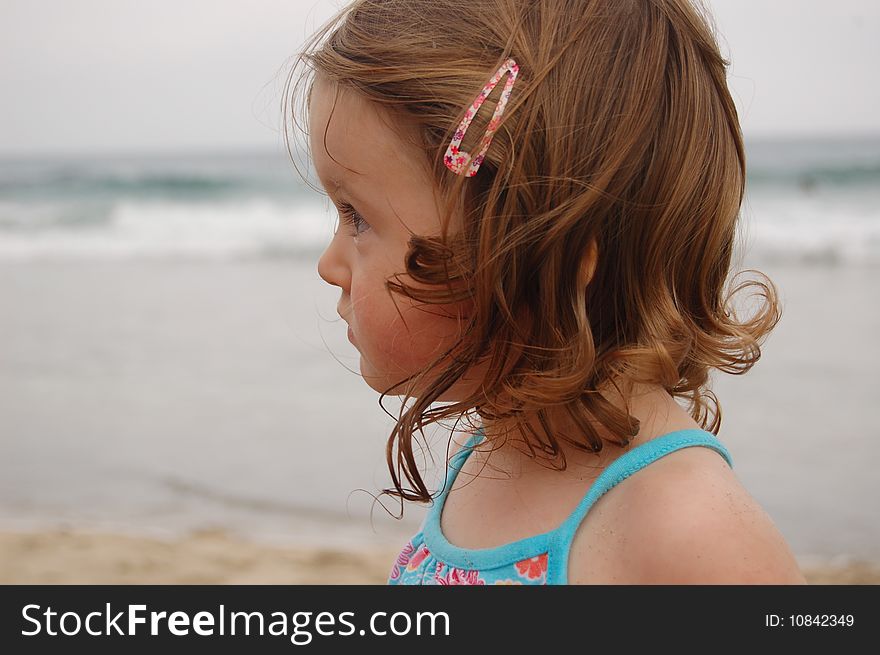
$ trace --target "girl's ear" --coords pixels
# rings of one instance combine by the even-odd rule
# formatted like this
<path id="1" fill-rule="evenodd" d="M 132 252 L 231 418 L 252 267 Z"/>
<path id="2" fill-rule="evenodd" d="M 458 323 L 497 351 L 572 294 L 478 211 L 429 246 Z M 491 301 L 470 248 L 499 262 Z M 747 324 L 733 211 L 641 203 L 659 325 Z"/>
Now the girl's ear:
<path id="1" fill-rule="evenodd" d="M 598 260 L 598 246 L 597 241 L 594 237 L 590 242 L 588 247 L 582 258 L 579 276 L 579 287 L 584 288 L 589 285 L 595 273 Z"/>

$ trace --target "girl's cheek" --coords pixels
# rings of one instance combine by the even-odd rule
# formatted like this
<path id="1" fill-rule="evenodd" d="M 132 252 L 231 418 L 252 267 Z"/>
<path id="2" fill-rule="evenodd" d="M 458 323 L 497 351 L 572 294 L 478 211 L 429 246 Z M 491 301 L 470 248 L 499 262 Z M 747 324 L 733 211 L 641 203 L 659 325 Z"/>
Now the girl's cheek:
<path id="1" fill-rule="evenodd" d="M 453 345 L 461 331 L 458 321 L 438 315 L 446 312 L 436 306 L 427 306 L 431 314 L 415 309 L 403 315 L 412 332 L 408 331 L 398 317 L 386 343 L 387 354 L 401 369 L 411 372 L 423 369 Z"/>
<path id="2" fill-rule="evenodd" d="M 353 305 L 355 309 L 355 321 L 353 325 L 359 348 L 373 359 L 374 363 L 393 375 L 409 375 L 425 367 L 454 343 L 463 330 L 464 321 L 472 309 L 472 304 L 468 302 L 442 306 L 428 305 L 394 294 L 392 299 L 384 288 L 369 289 L 353 283 L 351 291 Z"/>

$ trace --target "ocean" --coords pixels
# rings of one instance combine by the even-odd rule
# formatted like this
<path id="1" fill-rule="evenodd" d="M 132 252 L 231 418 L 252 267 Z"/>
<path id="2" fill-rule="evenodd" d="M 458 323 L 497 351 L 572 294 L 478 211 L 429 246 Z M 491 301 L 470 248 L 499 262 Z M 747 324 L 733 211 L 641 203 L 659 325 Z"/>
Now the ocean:
<path id="1" fill-rule="evenodd" d="M 390 398 L 381 408 L 376 394 L 358 378 L 358 356 L 334 310 L 340 293 L 320 280 L 315 267 L 336 221 L 329 201 L 302 181 L 284 150 L 267 152 L 0 159 L 0 527 L 35 529 L 61 525 L 165 535 L 215 527 L 260 540 L 322 544 L 396 544 L 417 529 L 426 508 L 407 504 L 402 521 L 394 500 L 372 498 L 391 483 L 383 452 L 397 406 Z M 748 180 L 741 225 L 742 267 L 755 267 L 772 277 L 783 297 L 783 319 L 765 344 L 761 361 L 745 376 L 712 375 L 724 414 L 720 436 L 730 450 L 740 479 L 776 522 L 799 557 L 880 559 L 880 484 L 872 465 L 880 459 L 880 434 L 875 421 L 880 324 L 876 287 L 880 277 L 880 137 L 747 141 Z M 429 482 L 440 483 L 445 437 L 441 429 L 427 433 Z"/>
<path id="2" fill-rule="evenodd" d="M 310 257 L 324 247 L 332 229 L 328 201 L 306 185 L 284 151 L 160 156 L 113 156 L 0 159 L 0 257 L 3 261 L 172 259 L 229 260 Z M 809 263 L 880 264 L 880 221 L 877 214 L 880 195 L 880 137 L 841 139 L 747 141 L 747 188 L 742 224 L 749 239 L 748 254 L 765 260 Z M 314 174 L 299 162 L 295 165 L 314 183 Z"/>

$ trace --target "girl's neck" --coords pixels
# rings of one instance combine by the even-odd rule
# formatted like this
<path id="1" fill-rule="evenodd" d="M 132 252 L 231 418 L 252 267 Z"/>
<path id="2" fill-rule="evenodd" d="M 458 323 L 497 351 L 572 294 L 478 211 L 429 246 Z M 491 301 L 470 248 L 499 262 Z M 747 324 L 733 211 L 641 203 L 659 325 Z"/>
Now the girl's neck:
<path id="1" fill-rule="evenodd" d="M 701 427 L 667 391 L 658 385 L 634 385 L 628 396 L 628 412 L 641 422 L 639 432 L 626 447 L 617 446 L 611 441 L 617 441 L 603 426 L 597 425 L 600 434 L 612 440 L 603 440 L 603 449 L 597 453 L 586 452 L 571 445 L 563 437 L 585 443 L 584 438 L 569 417 L 567 421 L 554 415 L 552 424 L 560 449 L 565 454 L 566 470 L 575 471 L 587 467 L 592 471 L 602 469 L 623 453 L 658 436 L 677 430 Z M 502 474 L 517 477 L 540 475 L 558 476 L 561 460 L 552 461 L 549 455 L 539 452 L 533 457 L 528 446 L 515 426 L 484 422 L 482 428 L 487 437 L 474 451 L 471 457 L 481 466 L 485 465 Z M 619 409 L 625 409 L 623 398 L 618 394 L 602 394 Z M 541 435 L 540 425 L 536 423 L 535 430 Z"/>

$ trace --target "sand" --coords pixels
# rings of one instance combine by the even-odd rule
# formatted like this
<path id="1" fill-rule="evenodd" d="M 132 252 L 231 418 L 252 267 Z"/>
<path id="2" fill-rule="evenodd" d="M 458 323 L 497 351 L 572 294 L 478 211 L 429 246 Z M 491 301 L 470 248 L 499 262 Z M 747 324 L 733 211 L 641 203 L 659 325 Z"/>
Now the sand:
<path id="1" fill-rule="evenodd" d="M 0 584 L 385 584 L 388 572 L 397 552 L 395 548 L 374 548 L 361 552 L 322 548 L 296 548 L 245 541 L 218 530 L 196 532 L 173 541 L 139 536 L 65 530 L 37 532 L 0 532 Z M 857 561 L 839 564 L 814 564 L 803 568 L 809 584 L 880 584 L 880 565 Z"/>
<path id="2" fill-rule="evenodd" d="M 391 549 L 373 548 L 365 552 L 349 552 L 331 549 L 282 547 L 240 540 L 218 530 L 196 532 L 174 541 L 141 536 L 61 530 L 28 533 L 0 532 L 0 583 L 7 584 L 384 584 L 396 553 Z"/>

